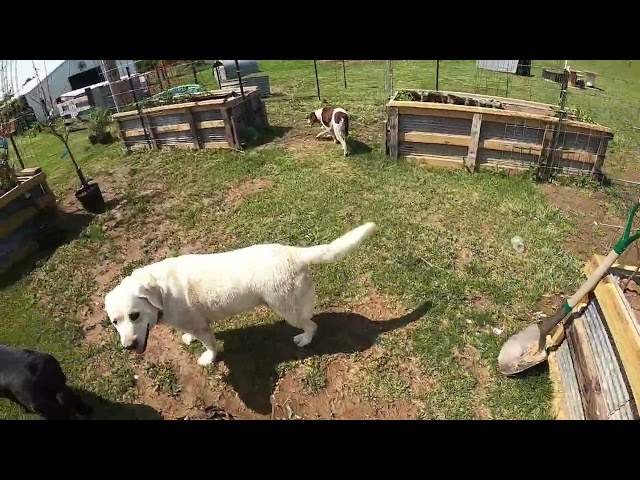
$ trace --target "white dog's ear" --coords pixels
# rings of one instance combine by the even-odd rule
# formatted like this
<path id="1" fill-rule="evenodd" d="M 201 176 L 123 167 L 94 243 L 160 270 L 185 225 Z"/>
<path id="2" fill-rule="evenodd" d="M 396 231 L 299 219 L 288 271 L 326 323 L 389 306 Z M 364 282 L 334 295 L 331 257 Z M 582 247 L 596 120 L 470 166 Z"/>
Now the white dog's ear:
<path id="1" fill-rule="evenodd" d="M 152 305 L 159 310 L 163 310 L 163 304 L 161 291 L 154 277 L 147 273 L 143 274 L 139 272 L 135 277 L 137 287 L 135 292 L 136 296 L 146 299 Z"/>

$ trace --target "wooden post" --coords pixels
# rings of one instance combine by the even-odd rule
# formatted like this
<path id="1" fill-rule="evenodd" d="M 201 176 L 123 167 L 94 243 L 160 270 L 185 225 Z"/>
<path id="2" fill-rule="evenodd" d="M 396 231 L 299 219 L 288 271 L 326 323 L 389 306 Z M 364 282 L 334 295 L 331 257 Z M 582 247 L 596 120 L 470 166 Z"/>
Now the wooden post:
<path id="1" fill-rule="evenodd" d="M 474 114 L 472 124 L 470 138 L 466 162 L 466 165 L 471 172 L 475 172 L 476 168 L 476 161 L 479 143 L 482 119 L 482 114 Z"/>
<path id="2" fill-rule="evenodd" d="M 191 108 L 187 108 L 186 113 L 187 116 L 190 129 L 193 139 L 193 143 L 196 149 L 200 149 L 201 148 L 198 136 L 198 132 L 196 127 L 195 122 Z"/>
<path id="3" fill-rule="evenodd" d="M 383 140 L 381 150 L 382 155 L 385 156 L 388 154 L 388 120 L 383 121 Z"/>
<path id="4" fill-rule="evenodd" d="M 391 107 L 389 113 L 389 152 L 391 161 L 398 161 L 399 149 L 398 126 L 398 109 L 394 107 Z"/>
<path id="5" fill-rule="evenodd" d="M 439 60 L 436 60 L 436 71 L 435 86 L 435 90 L 438 91 L 439 91 Z"/>
<path id="6" fill-rule="evenodd" d="M 232 118 L 230 114 L 230 108 L 229 107 L 223 108 L 221 110 L 225 125 L 226 135 L 227 133 L 227 141 L 232 148 L 238 149 L 239 145 L 237 142 L 237 135 L 234 128 L 234 122 L 232 122 Z"/>

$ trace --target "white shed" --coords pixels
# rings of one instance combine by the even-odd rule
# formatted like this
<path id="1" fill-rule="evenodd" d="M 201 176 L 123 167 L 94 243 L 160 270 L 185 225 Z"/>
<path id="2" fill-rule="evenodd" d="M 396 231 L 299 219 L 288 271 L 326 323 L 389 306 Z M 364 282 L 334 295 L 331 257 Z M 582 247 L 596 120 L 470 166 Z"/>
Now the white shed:
<path id="1" fill-rule="evenodd" d="M 58 116 L 58 110 L 55 105 L 55 100 L 63 94 L 103 82 L 105 78 L 100 60 L 66 60 L 44 78 L 40 74 L 25 84 L 18 92 L 17 96 L 24 96 L 33 110 L 37 120 L 42 121 L 46 120 L 48 111 Z M 120 76 L 126 76 L 126 67 L 128 66 L 132 74 L 137 72 L 134 60 L 116 60 Z"/>

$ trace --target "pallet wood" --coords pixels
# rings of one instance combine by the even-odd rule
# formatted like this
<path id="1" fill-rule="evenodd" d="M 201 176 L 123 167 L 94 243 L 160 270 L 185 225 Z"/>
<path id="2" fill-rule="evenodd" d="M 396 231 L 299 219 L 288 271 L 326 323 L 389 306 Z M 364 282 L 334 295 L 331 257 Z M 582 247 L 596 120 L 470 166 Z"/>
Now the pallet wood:
<path id="1" fill-rule="evenodd" d="M 398 119 L 399 113 L 397 108 L 391 108 L 389 115 L 389 145 L 389 153 L 392 161 L 398 161 Z"/>
<path id="2" fill-rule="evenodd" d="M 481 126 L 482 122 L 482 114 L 474 114 L 472 124 L 467 157 L 467 166 L 473 173 L 476 169 L 476 158 L 478 151 L 478 147 L 479 143 Z"/>
<path id="3" fill-rule="evenodd" d="M 227 148 L 240 150 L 242 146 L 239 137 L 242 129 L 249 127 L 268 127 L 266 112 L 257 88 L 246 88 L 244 104 L 240 95 L 226 99 L 205 100 L 143 109 L 141 120 L 137 111 L 125 112 L 112 116 L 118 125 L 119 136 L 128 149 L 146 142 L 147 135 L 153 149 L 161 149 L 165 147 L 189 148 L 224 148 L 217 137 L 221 134 L 215 129 L 224 129 L 226 133 Z M 207 119 L 208 114 L 202 119 L 203 112 L 218 111 L 222 119 Z M 246 115 L 240 119 L 231 111 L 235 108 L 240 107 L 246 110 Z M 168 116 L 170 122 L 173 115 L 181 115 L 179 123 L 167 124 L 167 120 L 158 117 Z M 215 131 L 200 135 L 203 129 L 212 129 Z M 140 118 L 140 122 L 136 124 L 130 121 Z M 175 137 L 167 134 L 176 133 Z"/>
<path id="4" fill-rule="evenodd" d="M 607 145 L 613 134 L 608 127 L 570 120 L 560 120 L 550 106 L 533 102 L 510 101 L 521 108 L 508 110 L 476 106 L 470 106 L 431 102 L 390 100 L 387 105 L 387 117 L 389 133 L 388 146 L 389 156 L 392 161 L 397 160 L 398 156 L 428 158 L 441 161 L 432 157 L 448 157 L 465 159 L 464 166 L 471 171 L 478 169 L 495 168 L 512 171 L 524 171 L 545 166 L 550 160 L 550 153 L 564 173 L 580 175 L 599 175 L 602 169 Z M 554 138 L 558 135 L 565 138 L 558 150 L 551 153 L 550 149 Z M 398 114 L 398 129 L 397 140 L 393 135 L 394 126 L 392 117 Z M 550 114 L 528 113 L 537 105 Z M 435 149 L 436 145 L 466 148 L 466 154 L 461 148 Z M 478 121 L 487 127 L 478 129 Z M 473 93 L 471 97 L 482 97 Z"/>
<path id="5" fill-rule="evenodd" d="M 571 353 L 573 358 L 578 381 L 578 385 L 583 401 L 583 407 L 587 415 L 587 418 L 603 420 L 609 418 L 610 413 L 608 409 L 603 395 L 598 373 L 592 349 L 587 341 L 587 335 L 581 317 L 573 322 L 567 333 Z"/>
<path id="6" fill-rule="evenodd" d="M 0 268 L 0 273 L 4 273 L 37 249 L 38 245 L 30 230 L 17 231 L 32 222 L 56 222 L 56 199 L 47 182 L 45 173 L 39 168 L 32 168 L 19 171 L 19 185 L 0 197 L 0 211 L 2 215 L 0 222 L 0 242 L 4 258 Z M 28 193 L 32 195 L 28 201 L 23 196 Z M 16 240 L 21 247 L 15 250 Z M 39 216 L 43 211 L 51 214 Z"/>

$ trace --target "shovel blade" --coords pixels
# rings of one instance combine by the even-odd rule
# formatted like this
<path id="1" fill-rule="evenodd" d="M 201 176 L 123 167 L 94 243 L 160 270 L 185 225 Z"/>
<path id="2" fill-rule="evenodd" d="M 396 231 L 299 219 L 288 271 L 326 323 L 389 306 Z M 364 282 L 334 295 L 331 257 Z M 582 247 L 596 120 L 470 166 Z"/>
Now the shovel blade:
<path id="1" fill-rule="evenodd" d="M 508 339 L 503 346 L 498 357 L 499 370 L 504 375 L 511 376 L 526 370 L 547 360 L 547 353 L 544 347 L 544 339 L 541 338 L 539 327 L 535 324 L 529 326 Z"/>

